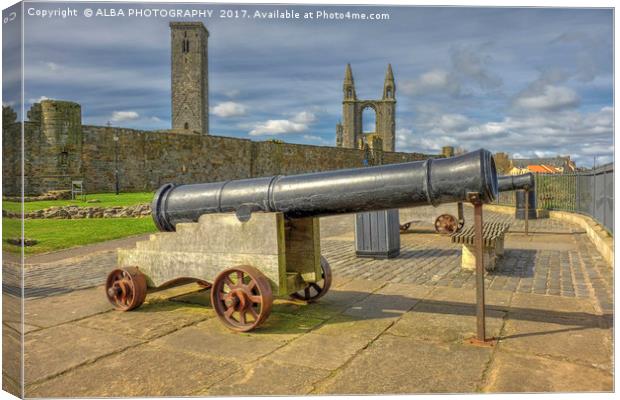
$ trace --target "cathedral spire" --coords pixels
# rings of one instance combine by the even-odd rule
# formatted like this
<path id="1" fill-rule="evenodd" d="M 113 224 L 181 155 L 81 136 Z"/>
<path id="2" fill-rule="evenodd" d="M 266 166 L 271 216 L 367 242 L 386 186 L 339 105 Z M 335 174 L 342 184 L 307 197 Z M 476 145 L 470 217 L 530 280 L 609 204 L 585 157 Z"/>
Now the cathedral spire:
<path id="1" fill-rule="evenodd" d="M 353 76 L 352 71 L 350 64 L 347 64 L 345 72 L 345 76 L 343 84 L 343 91 L 345 100 L 355 100 L 356 96 Z"/>
<path id="2" fill-rule="evenodd" d="M 392 69 L 391 64 L 388 64 L 387 70 L 386 72 L 384 84 L 383 99 L 395 99 L 395 83 Z"/>

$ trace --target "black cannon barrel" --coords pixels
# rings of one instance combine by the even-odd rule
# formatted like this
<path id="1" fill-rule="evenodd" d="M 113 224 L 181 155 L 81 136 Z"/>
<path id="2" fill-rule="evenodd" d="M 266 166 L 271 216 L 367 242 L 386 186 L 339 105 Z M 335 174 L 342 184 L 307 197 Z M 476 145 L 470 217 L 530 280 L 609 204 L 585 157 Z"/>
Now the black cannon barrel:
<path id="1" fill-rule="evenodd" d="M 277 176 L 208 183 L 179 185 L 167 184 L 158 189 L 152 203 L 152 213 L 156 226 L 162 231 L 173 231 L 179 222 L 196 222 L 202 214 L 210 213 L 251 211 L 282 212 L 289 218 L 331 215 L 432 204 L 436 206 L 443 203 L 468 200 L 469 193 L 476 193 L 484 204 L 492 202 L 497 195 L 497 176 L 493 157 L 489 151 L 482 149 L 456 157 L 378 166 L 285 176 Z"/>
<path id="2" fill-rule="evenodd" d="M 518 190 L 526 189 L 529 190 L 533 190 L 535 187 L 535 179 L 534 174 L 530 173 L 524 173 L 526 174 L 516 175 L 498 176 L 498 191 L 500 192 Z"/>

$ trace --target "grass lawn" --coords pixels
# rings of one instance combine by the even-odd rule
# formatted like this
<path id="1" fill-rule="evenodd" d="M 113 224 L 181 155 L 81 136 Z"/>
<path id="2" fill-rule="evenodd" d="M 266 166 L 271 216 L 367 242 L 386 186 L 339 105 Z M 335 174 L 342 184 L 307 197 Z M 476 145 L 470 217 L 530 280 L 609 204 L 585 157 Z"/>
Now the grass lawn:
<path id="1" fill-rule="evenodd" d="M 97 203 L 87 203 L 81 200 L 53 200 L 43 201 L 25 202 L 24 207 L 26 212 L 57 206 L 75 205 L 81 207 L 102 207 L 125 206 L 150 203 L 154 194 L 153 192 L 138 192 L 136 193 L 122 193 L 118 195 L 111 193 L 89 194 L 85 196 L 86 200 L 97 199 L 101 201 Z M 20 202 L 2 201 L 2 208 L 8 211 L 20 212 Z"/>
<path id="2" fill-rule="evenodd" d="M 37 245 L 25 247 L 25 254 L 37 254 L 99 242 L 140 234 L 157 231 L 151 217 L 142 218 L 110 218 L 88 219 L 41 219 L 25 220 L 25 238 L 39 240 Z M 19 237 L 20 225 L 20 219 L 3 218 L 2 224 L 3 250 L 14 252 L 20 252 L 20 247 L 6 243 L 6 239 Z"/>

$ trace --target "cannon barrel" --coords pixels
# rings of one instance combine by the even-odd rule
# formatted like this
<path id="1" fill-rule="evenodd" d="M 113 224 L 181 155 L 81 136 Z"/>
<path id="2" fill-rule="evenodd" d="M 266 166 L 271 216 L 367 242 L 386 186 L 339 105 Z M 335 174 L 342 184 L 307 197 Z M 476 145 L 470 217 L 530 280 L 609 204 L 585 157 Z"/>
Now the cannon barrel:
<path id="1" fill-rule="evenodd" d="M 524 173 L 526 174 L 516 175 L 498 176 L 498 191 L 500 192 L 518 190 L 524 189 L 531 190 L 535 189 L 535 178 L 534 174 L 530 173 Z"/>
<path id="2" fill-rule="evenodd" d="M 314 216 L 322 216 L 432 204 L 436 206 L 443 203 L 468 200 L 471 193 L 477 194 L 480 200 L 485 203 L 492 202 L 497 195 L 497 176 L 493 157 L 489 151 L 481 149 L 456 157 L 378 166 L 285 176 L 276 176 L 209 183 L 177 185 L 167 184 L 157 189 L 152 204 L 152 215 L 157 228 L 162 231 L 174 231 L 176 224 L 184 222 L 196 222 L 201 215 L 208 213 L 236 212 L 240 215 L 256 211 L 283 212 L 287 218 L 300 218 Z"/>

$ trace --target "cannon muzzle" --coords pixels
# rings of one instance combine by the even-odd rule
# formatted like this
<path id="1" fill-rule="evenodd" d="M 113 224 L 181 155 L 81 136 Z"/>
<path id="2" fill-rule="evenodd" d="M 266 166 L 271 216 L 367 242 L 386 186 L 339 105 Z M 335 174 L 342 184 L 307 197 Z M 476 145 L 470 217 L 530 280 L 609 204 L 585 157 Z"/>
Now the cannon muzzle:
<path id="1" fill-rule="evenodd" d="M 535 178 L 534 174 L 530 173 L 524 173 L 526 174 L 516 175 L 498 176 L 498 191 L 500 192 L 518 190 L 531 190 L 535 189 Z"/>
<path id="2" fill-rule="evenodd" d="M 240 215 L 258 211 L 284 213 L 287 218 L 300 218 L 314 216 L 322 216 L 416 206 L 431 204 L 435 206 L 444 203 L 470 200 L 473 193 L 483 203 L 493 202 L 498 192 L 497 176 L 493 157 L 489 151 L 482 149 L 456 157 L 378 166 L 285 176 L 276 176 L 209 183 L 177 185 L 167 184 L 158 189 L 152 203 L 152 215 L 158 229 L 162 231 L 174 231 L 177 223 L 196 222 L 202 214 L 211 213 L 236 212 Z"/>

